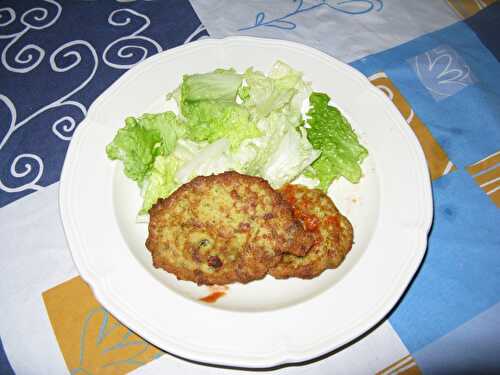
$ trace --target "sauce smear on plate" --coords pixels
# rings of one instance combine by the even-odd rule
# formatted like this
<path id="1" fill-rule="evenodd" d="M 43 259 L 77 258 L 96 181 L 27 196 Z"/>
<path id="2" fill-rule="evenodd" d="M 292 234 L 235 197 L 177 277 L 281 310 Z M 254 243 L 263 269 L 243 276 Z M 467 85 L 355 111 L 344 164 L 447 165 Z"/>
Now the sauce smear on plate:
<path id="1" fill-rule="evenodd" d="M 213 292 L 207 296 L 199 299 L 202 301 L 208 303 L 213 303 L 226 294 L 226 292 L 224 291 L 216 291 L 214 292 Z"/>

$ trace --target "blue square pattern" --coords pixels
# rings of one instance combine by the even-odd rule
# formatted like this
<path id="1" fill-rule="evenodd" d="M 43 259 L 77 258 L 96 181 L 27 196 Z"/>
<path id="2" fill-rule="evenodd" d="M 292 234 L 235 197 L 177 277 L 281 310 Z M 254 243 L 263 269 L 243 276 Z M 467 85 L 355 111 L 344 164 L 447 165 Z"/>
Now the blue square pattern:
<path id="1" fill-rule="evenodd" d="M 414 352 L 439 338 L 500 301 L 500 238 L 498 209 L 467 173 L 459 170 L 440 178 L 433 183 L 433 193 L 435 208 L 435 215 L 426 256 L 419 272 L 405 296 L 390 317 L 390 321 L 410 352 Z"/>
<path id="2" fill-rule="evenodd" d="M 470 165 L 497 151 L 500 144 L 499 120 L 500 116 L 500 86 L 497 81 L 500 76 L 500 64 L 490 50 L 485 47 L 475 33 L 463 22 L 459 22 L 444 29 L 428 34 L 389 50 L 356 61 L 352 65 L 368 76 L 376 72 L 384 71 L 407 100 L 420 118 L 429 129 L 437 141 L 443 148 L 454 165 L 460 168 Z M 417 68 L 422 73 L 419 78 Z"/>

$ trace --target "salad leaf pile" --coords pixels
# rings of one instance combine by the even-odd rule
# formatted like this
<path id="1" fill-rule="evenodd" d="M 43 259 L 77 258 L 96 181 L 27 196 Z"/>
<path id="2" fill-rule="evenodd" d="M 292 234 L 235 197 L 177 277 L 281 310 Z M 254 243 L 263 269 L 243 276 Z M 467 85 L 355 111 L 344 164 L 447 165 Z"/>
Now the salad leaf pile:
<path id="1" fill-rule="evenodd" d="M 167 100 L 176 100 L 179 114 L 170 111 L 156 114 L 145 114 L 137 118 L 129 117 L 106 149 L 109 159 L 123 161 L 125 175 L 138 183 L 143 197 L 143 205 L 139 214 L 145 214 L 160 197 L 167 197 L 181 185 L 198 176 L 205 176 L 231 170 L 264 178 L 275 188 L 296 180 L 299 176 L 308 177 L 325 192 L 336 178 L 343 176 L 355 184 L 362 176 L 360 165 L 367 154 L 350 125 L 337 108 L 330 105 L 328 95 L 321 93 L 313 93 L 310 84 L 304 81 L 301 73 L 279 60 L 273 66 L 268 75 L 250 68 L 241 74 L 232 69 L 218 69 L 212 72 L 201 74 L 185 75 L 180 86 L 167 95 Z M 309 98 L 310 105 L 306 122 L 302 115 L 303 103 Z"/>

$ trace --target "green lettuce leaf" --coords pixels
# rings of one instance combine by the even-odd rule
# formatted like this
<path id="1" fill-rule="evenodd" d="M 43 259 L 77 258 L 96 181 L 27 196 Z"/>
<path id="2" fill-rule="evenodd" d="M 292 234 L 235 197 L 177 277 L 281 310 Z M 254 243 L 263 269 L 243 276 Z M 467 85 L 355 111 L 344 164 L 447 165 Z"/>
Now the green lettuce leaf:
<path id="1" fill-rule="evenodd" d="M 140 126 L 135 118 L 126 118 L 126 124 L 124 128 L 119 129 L 112 142 L 106 148 L 107 155 L 112 160 L 121 160 L 124 165 L 124 172 L 126 176 L 142 185 L 144 178 L 151 168 L 154 159 L 159 153 L 159 149 L 156 147 L 159 143 L 161 139 L 160 134 L 156 131 L 149 131 Z"/>
<path id="2" fill-rule="evenodd" d="M 184 114 L 186 119 L 185 125 L 186 129 L 186 137 L 193 141 L 199 142 L 206 141 L 210 143 L 225 137 L 229 140 L 232 150 L 236 149 L 244 139 L 256 137 L 262 135 L 255 123 L 250 120 L 250 115 L 247 109 L 242 106 L 235 103 L 225 102 L 220 102 L 212 100 L 208 100 L 185 104 Z"/>
<path id="3" fill-rule="evenodd" d="M 233 158 L 239 162 L 241 172 L 262 177 L 268 181 L 272 187 L 278 188 L 293 180 L 303 172 L 319 155 L 320 151 L 314 149 L 308 140 L 304 129 L 299 127 L 297 123 L 291 122 L 289 117 L 284 112 L 272 112 L 269 116 L 259 122 L 259 126 L 262 130 L 264 136 L 245 141 L 237 152 L 233 154 Z"/>
<path id="4" fill-rule="evenodd" d="M 302 80 L 302 74 L 281 61 L 277 61 L 273 66 L 268 76 L 265 75 L 261 72 L 249 68 L 244 74 L 246 85 L 240 88 L 239 95 L 243 102 L 243 105 L 249 109 L 258 118 L 262 118 L 267 116 L 274 111 L 285 109 L 289 115 L 294 115 L 296 121 L 300 121 L 300 114 L 302 103 L 306 99 L 310 92 L 310 85 Z"/>
<path id="5" fill-rule="evenodd" d="M 323 93 L 315 92 L 311 94 L 309 99 L 311 107 L 307 114 L 307 124 L 311 127 L 307 129 L 307 137 L 314 148 L 321 151 L 321 156 L 311 164 L 315 173 L 307 173 L 308 177 L 318 178 L 320 182 L 319 187 L 326 191 L 335 178 L 343 176 L 353 183 L 358 183 L 362 175 L 360 164 L 368 154 L 367 150 L 359 142 L 357 136 L 346 119 L 337 108 L 329 105 L 330 97 Z"/>
<path id="6" fill-rule="evenodd" d="M 234 102 L 239 88 L 242 82 L 242 76 L 231 69 L 226 70 L 222 69 L 218 69 L 212 72 L 203 74 L 184 75 L 181 90 L 182 105 L 187 103 L 208 100 L 212 100 L 226 102 Z"/>
<path id="7" fill-rule="evenodd" d="M 171 153 L 175 147 L 177 140 L 183 137 L 185 130 L 178 121 L 175 113 L 171 111 L 155 114 L 144 114 L 136 120 L 144 129 L 151 131 L 156 131 L 160 134 L 161 142 L 161 155 L 167 155 Z"/>
<path id="8" fill-rule="evenodd" d="M 184 133 L 184 129 L 178 124 L 176 116 L 173 112 L 167 112 L 156 114 L 145 114 L 138 118 L 128 117 L 125 121 L 125 127 L 119 129 L 113 140 L 106 148 L 107 155 L 112 160 L 119 160 L 123 161 L 125 174 L 141 186 L 146 176 L 150 171 L 153 165 L 155 158 L 159 155 L 167 155 L 172 152 L 179 137 Z"/>
<path id="9" fill-rule="evenodd" d="M 138 215 L 146 215 L 150 208 L 156 203 L 158 199 L 169 196 L 172 192 L 176 190 L 179 185 L 175 179 L 175 174 L 181 163 L 173 154 L 166 156 L 168 157 L 160 155 L 156 157 L 151 170 L 146 178 L 143 191 L 143 205 Z"/>
<path id="10" fill-rule="evenodd" d="M 296 178 L 315 160 L 319 157 L 320 151 L 314 149 L 307 139 L 305 129 L 300 128 L 298 129 L 289 129 L 280 141 L 276 149 L 271 155 L 262 169 L 260 175 L 269 182 L 272 187 L 279 188 L 285 184 L 292 181 Z"/>
<path id="11" fill-rule="evenodd" d="M 184 75 L 182 85 L 167 96 L 167 99 L 175 99 L 178 104 L 183 124 L 186 130 L 185 137 L 191 141 L 212 143 L 222 138 L 228 139 L 232 150 L 238 148 L 242 141 L 248 138 L 257 137 L 261 135 L 255 123 L 251 120 L 249 111 L 243 106 L 236 102 L 236 97 L 242 82 L 242 75 L 237 73 L 232 69 L 227 70 L 219 69 L 212 72 L 203 74 Z"/>
<path id="12" fill-rule="evenodd" d="M 175 177 L 177 181 L 181 184 L 187 183 L 193 178 L 197 176 L 208 176 L 214 174 L 218 174 L 232 169 L 233 161 L 229 153 L 229 141 L 223 138 L 211 143 L 187 143 L 191 141 L 182 140 L 174 151 L 174 155 L 178 155 L 184 157 L 185 162 L 178 170 Z"/>

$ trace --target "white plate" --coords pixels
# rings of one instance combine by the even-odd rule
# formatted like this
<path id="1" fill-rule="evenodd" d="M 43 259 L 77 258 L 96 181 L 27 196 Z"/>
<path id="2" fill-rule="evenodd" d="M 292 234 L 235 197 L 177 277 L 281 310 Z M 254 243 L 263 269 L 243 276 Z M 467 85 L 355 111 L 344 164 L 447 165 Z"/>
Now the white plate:
<path id="1" fill-rule="evenodd" d="M 310 359 L 342 346 L 362 334 L 382 319 L 399 299 L 415 273 L 425 253 L 428 232 L 432 218 L 432 197 L 427 167 L 420 145 L 409 127 L 392 103 L 362 75 L 350 67 L 315 49 L 291 42 L 243 37 L 233 37 L 221 40 L 205 39 L 155 55 L 127 72 L 97 99 L 76 131 L 67 154 L 60 185 L 60 203 L 62 219 L 73 258 L 82 276 L 91 286 L 97 299 L 124 324 L 155 345 L 171 353 L 197 361 L 243 367 L 265 367 Z M 166 109 L 165 94 L 176 87 L 184 74 L 204 72 L 223 67 L 235 67 L 239 72 L 250 66 L 266 72 L 278 58 L 303 72 L 306 80 L 311 81 L 314 90 L 326 92 L 350 120 L 371 154 L 363 165 L 365 176 L 357 186 L 342 181 L 335 183 L 330 192 L 340 209 L 354 223 L 355 245 L 344 263 L 337 270 L 328 270 L 314 280 L 275 280 L 270 277 L 245 285 L 231 285 L 227 295 L 214 304 L 200 303 L 199 298 L 207 294 L 207 288 L 176 280 L 172 275 L 152 267 L 150 256 L 144 245 L 148 226 L 135 224 L 135 215 L 141 203 L 137 187 L 123 176 L 120 164 L 111 162 L 106 158 L 105 149 L 126 116 Z"/>

